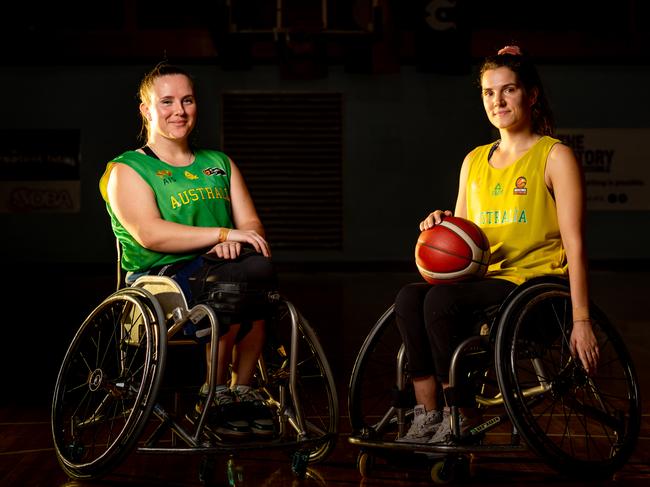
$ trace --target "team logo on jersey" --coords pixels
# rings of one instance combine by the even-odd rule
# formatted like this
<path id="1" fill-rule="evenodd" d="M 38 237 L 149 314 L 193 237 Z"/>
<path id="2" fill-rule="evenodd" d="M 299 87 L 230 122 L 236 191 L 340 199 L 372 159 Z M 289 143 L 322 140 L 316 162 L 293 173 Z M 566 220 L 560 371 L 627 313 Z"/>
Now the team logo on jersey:
<path id="1" fill-rule="evenodd" d="M 198 176 L 197 176 L 186 170 L 184 173 L 184 175 L 187 179 L 194 180 L 198 179 Z"/>
<path id="2" fill-rule="evenodd" d="M 215 167 L 210 167 L 202 170 L 203 173 L 207 176 L 211 176 L 215 175 L 224 176 L 226 175 L 226 173 L 223 169 Z"/>
<path id="3" fill-rule="evenodd" d="M 527 180 L 525 177 L 521 176 L 519 177 L 518 177 L 515 183 L 515 187 L 513 191 L 513 194 L 518 195 L 525 195 L 527 194 L 527 190 L 526 186 L 527 184 Z"/>
<path id="4" fill-rule="evenodd" d="M 176 182 L 172 175 L 171 171 L 165 169 L 161 169 L 161 170 L 156 171 L 156 176 L 157 176 L 162 180 L 164 185 L 170 184 Z"/>
<path id="5" fill-rule="evenodd" d="M 499 183 L 497 183 L 492 191 L 492 196 L 500 196 L 502 193 L 503 195 L 503 189 L 501 184 Z"/>

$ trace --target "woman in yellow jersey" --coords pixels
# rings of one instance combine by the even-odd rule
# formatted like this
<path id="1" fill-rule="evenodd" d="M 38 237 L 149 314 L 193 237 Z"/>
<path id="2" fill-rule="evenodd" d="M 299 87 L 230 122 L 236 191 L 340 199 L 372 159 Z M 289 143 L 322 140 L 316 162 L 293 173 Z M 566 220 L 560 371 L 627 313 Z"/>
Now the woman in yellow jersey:
<path id="1" fill-rule="evenodd" d="M 197 106 L 193 81 L 187 72 L 176 66 L 160 64 L 144 76 L 139 87 L 140 107 L 145 145 L 138 149 L 125 152 L 109 162 L 99 185 L 110 216 L 113 230 L 122 248 L 122 268 L 127 271 L 126 281 L 131 284 L 139 275 L 166 275 L 175 279 L 184 290 L 189 303 L 207 302 L 215 282 L 245 283 L 249 288 L 275 286 L 275 276 L 263 227 L 242 176 L 236 165 L 222 152 L 192 148 L 189 139 L 197 121 Z M 252 433 L 270 436 L 274 431 L 273 423 L 257 392 L 249 387 L 265 337 L 264 321 L 265 309 L 260 308 L 227 315 L 219 314 L 221 336 L 214 407 L 229 413 L 217 416 L 225 419 L 213 426 L 222 437 L 245 438 Z M 200 392 L 193 416 L 201 412 L 208 392 L 206 382 Z M 232 361 L 233 376 L 228 377 L 229 365 Z"/>
<path id="2" fill-rule="evenodd" d="M 492 256 L 486 278 L 446 285 L 410 284 L 401 289 L 395 301 L 396 320 L 404 342 L 417 403 L 411 428 L 399 441 L 418 443 L 445 443 L 450 432 L 449 421 L 442 421 L 448 412 L 441 403 L 441 392 L 447 385 L 451 355 L 455 347 L 471 332 L 467 328 L 471 313 L 502 302 L 510 291 L 530 278 L 543 275 L 569 276 L 574 323 L 571 339 L 572 350 L 588 372 L 596 368 L 599 352 L 589 317 L 586 254 L 584 242 L 584 185 L 581 168 L 571 149 L 553 137 L 553 119 L 537 70 L 517 46 L 507 46 L 483 62 L 479 76 L 483 105 L 489 121 L 499 130 L 499 139 L 495 142 L 477 147 L 466 156 L 462 165 L 455 211 L 435 210 L 420 223 L 420 230 L 426 230 L 441 222 L 445 216 L 454 215 L 472 220 L 484 230 L 491 244 Z M 461 419 L 461 433 L 472 425 L 469 409 Z"/>

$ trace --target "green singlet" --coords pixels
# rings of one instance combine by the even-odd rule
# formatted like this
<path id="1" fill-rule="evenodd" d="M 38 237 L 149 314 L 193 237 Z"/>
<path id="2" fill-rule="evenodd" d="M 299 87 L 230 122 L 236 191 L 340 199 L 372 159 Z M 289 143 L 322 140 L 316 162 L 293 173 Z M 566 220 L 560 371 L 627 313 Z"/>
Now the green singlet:
<path id="1" fill-rule="evenodd" d="M 134 151 L 127 151 L 109 162 L 100 180 L 100 190 L 110 216 L 113 231 L 122 247 L 122 266 L 124 270 L 136 273 L 156 267 L 192 259 L 203 252 L 168 254 L 159 253 L 145 248 L 138 243 L 115 216 L 108 199 L 107 184 L 111 170 L 117 164 L 125 164 L 134 169 L 153 190 L 162 219 L 185 225 L 208 227 L 222 227 L 233 228 L 230 189 L 231 166 L 228 157 L 221 152 L 208 150 L 197 150 L 192 164 L 181 167 L 172 166 L 153 157 Z"/>

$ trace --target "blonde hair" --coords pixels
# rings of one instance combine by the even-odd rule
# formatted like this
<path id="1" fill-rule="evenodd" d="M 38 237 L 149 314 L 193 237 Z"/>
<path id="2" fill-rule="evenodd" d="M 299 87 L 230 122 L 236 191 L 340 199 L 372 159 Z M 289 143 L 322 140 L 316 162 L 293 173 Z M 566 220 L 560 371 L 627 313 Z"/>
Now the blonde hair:
<path id="1" fill-rule="evenodd" d="M 154 90 L 154 85 L 156 80 L 161 77 L 169 75 L 182 75 L 188 78 L 193 89 L 194 83 L 192 76 L 185 70 L 177 66 L 169 64 L 163 61 L 157 64 L 155 67 L 145 74 L 140 83 L 138 91 L 138 97 L 141 103 L 148 104 L 151 96 Z M 141 128 L 138 138 L 145 143 L 147 142 L 149 133 L 149 121 L 143 113 L 140 113 L 141 117 Z"/>

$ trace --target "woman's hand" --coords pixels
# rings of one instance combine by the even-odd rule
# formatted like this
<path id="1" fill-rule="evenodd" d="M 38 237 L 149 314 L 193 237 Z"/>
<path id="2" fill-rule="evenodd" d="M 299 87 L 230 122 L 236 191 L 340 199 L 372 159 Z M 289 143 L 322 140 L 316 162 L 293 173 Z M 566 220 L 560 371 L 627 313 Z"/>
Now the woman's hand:
<path id="1" fill-rule="evenodd" d="M 241 249 L 241 243 L 232 241 L 225 241 L 227 242 L 222 242 L 214 246 L 209 252 L 215 254 L 219 257 L 225 259 L 236 259 L 240 255 Z"/>
<path id="2" fill-rule="evenodd" d="M 436 210 L 429 214 L 419 225 L 420 231 L 427 230 L 440 223 L 441 223 L 445 216 L 453 216 L 453 213 L 449 210 Z"/>
<path id="3" fill-rule="evenodd" d="M 597 340 L 593 332 L 590 320 L 577 320 L 574 323 L 570 339 L 570 347 L 572 355 L 579 358 L 587 373 L 592 376 L 595 373 L 599 357 L 599 350 Z"/>
<path id="4" fill-rule="evenodd" d="M 253 230 L 243 230 L 231 229 L 228 233 L 227 240 L 214 246 L 210 251 L 215 253 L 218 257 L 226 259 L 235 259 L 240 255 L 242 243 L 247 243 L 253 246 L 256 251 L 267 257 L 271 256 L 269 245 L 263 237 Z"/>

